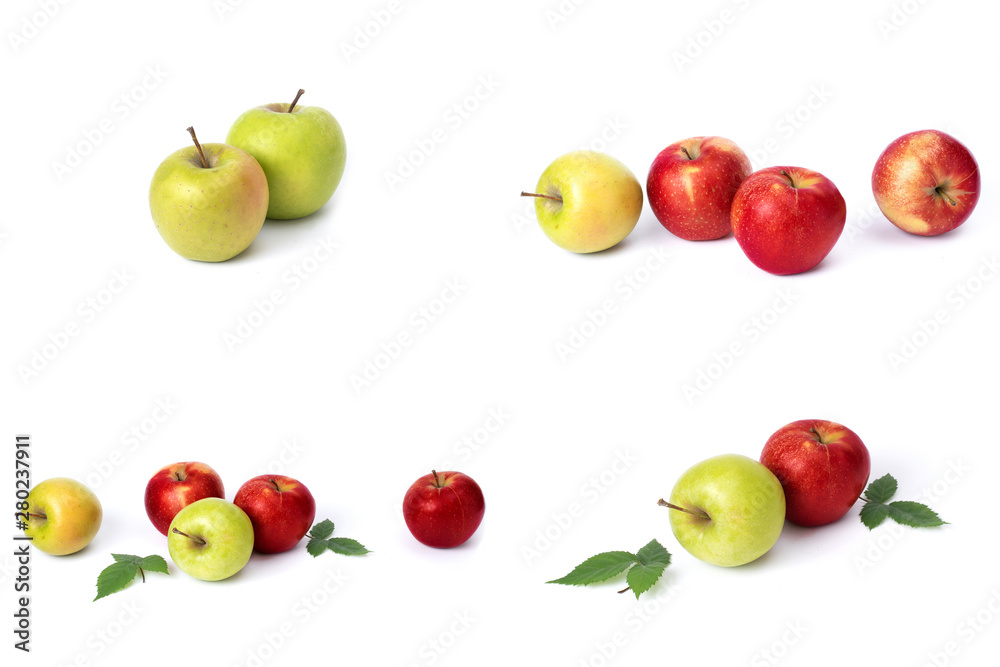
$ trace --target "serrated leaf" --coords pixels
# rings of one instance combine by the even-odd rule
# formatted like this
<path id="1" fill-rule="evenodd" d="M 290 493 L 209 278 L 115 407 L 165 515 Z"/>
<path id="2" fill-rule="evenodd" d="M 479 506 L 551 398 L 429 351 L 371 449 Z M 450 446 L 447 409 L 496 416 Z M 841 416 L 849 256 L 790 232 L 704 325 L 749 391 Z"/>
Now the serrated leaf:
<path id="1" fill-rule="evenodd" d="M 167 563 L 164 558 L 158 555 L 151 555 L 138 560 L 137 565 L 141 568 L 148 572 L 156 572 L 169 575 Z"/>
<path id="2" fill-rule="evenodd" d="M 111 554 L 116 562 L 125 562 L 137 564 L 141 560 L 138 556 L 119 554 Z"/>
<path id="3" fill-rule="evenodd" d="M 133 581 L 138 571 L 138 567 L 134 562 L 116 557 L 116 562 L 102 570 L 98 577 L 97 584 L 97 595 L 94 599 L 95 601 L 124 589 Z"/>
<path id="4" fill-rule="evenodd" d="M 884 504 L 871 502 L 867 502 L 862 507 L 860 513 L 860 517 L 863 524 L 871 530 L 881 524 L 889 514 L 888 506 Z"/>
<path id="5" fill-rule="evenodd" d="M 659 579 L 670 562 L 671 558 L 670 554 L 655 538 L 636 553 L 638 562 L 629 569 L 626 575 L 626 582 L 637 598 L 652 587 Z"/>
<path id="6" fill-rule="evenodd" d="M 318 556 L 327 550 L 328 547 L 325 539 L 313 538 L 308 541 L 306 547 L 308 553 L 314 557 Z"/>
<path id="7" fill-rule="evenodd" d="M 887 474 L 870 483 L 864 493 L 864 499 L 869 502 L 876 503 L 887 503 L 897 490 L 897 481 L 889 474 Z"/>
<path id="8" fill-rule="evenodd" d="M 925 505 L 914 501 L 895 501 L 886 505 L 888 516 L 898 523 L 913 527 L 931 527 L 943 525 L 948 523 L 939 518 L 938 514 Z"/>
<path id="9" fill-rule="evenodd" d="M 356 540 L 348 538 L 334 537 L 325 541 L 330 550 L 336 553 L 344 555 L 363 555 L 371 552 Z"/>
<path id="10" fill-rule="evenodd" d="M 330 537 L 334 530 L 334 523 L 328 519 L 323 520 L 323 521 L 316 523 L 308 533 L 308 537 L 317 539 L 324 540 Z"/>
<path id="11" fill-rule="evenodd" d="M 637 561 L 636 555 L 621 550 L 602 553 L 589 558 L 575 568 L 568 574 L 558 579 L 546 582 L 567 585 L 586 585 L 604 581 L 620 574 Z"/>
<path id="12" fill-rule="evenodd" d="M 662 565 L 664 568 L 670 564 L 671 555 L 657 540 L 653 539 L 646 545 L 639 550 L 636 555 L 639 563 L 646 566 Z"/>

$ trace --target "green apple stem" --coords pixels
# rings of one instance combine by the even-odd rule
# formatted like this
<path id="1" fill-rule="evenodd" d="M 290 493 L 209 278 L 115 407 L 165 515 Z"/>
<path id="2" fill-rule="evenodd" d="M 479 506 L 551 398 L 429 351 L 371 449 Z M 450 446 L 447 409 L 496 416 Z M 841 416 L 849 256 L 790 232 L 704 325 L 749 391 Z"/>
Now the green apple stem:
<path id="1" fill-rule="evenodd" d="M 548 199 L 559 202 L 559 203 L 563 203 L 563 199 L 560 197 L 548 195 L 534 193 L 530 193 L 522 191 L 521 194 L 522 197 L 535 197 Z"/>
<path id="2" fill-rule="evenodd" d="M 191 540 L 197 542 L 202 545 L 208 544 L 204 539 L 197 537 L 193 537 L 181 531 L 176 528 L 172 528 L 172 532 L 178 534 Z"/>
<path id="3" fill-rule="evenodd" d="M 299 89 L 295 97 L 291 103 L 286 111 L 287 113 L 291 113 L 299 99 L 304 93 L 304 89 Z"/>
<path id="4" fill-rule="evenodd" d="M 43 513 L 33 513 L 29 512 L 28 515 L 29 518 L 39 518 L 45 520 L 47 520 L 47 516 Z"/>
<path id="5" fill-rule="evenodd" d="M 199 153 L 203 167 L 208 169 L 208 165 L 202 148 L 196 136 L 193 126 L 189 126 L 187 130 L 190 134 L 197 149 Z"/>
<path id="6" fill-rule="evenodd" d="M 703 511 L 693 511 L 670 503 L 661 498 L 657 504 L 668 508 L 674 510 L 683 512 L 706 519 L 711 520 L 711 517 Z"/>

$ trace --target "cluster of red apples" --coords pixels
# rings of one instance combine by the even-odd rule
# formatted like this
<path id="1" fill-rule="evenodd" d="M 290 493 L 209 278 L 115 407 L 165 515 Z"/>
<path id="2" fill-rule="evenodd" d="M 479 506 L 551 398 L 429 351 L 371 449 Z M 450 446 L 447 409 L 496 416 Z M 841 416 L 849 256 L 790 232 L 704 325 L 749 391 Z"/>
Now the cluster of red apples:
<path id="1" fill-rule="evenodd" d="M 723 238 L 731 232 L 746 255 L 757 267 L 776 275 L 796 274 L 812 269 L 826 257 L 840 237 L 846 222 L 846 202 L 833 181 L 817 171 L 793 166 L 771 166 L 753 172 L 748 156 L 733 142 L 720 136 L 694 137 L 671 144 L 656 156 L 647 175 L 646 196 L 656 218 L 668 231 L 685 240 L 704 241 Z M 961 142 L 938 130 L 923 130 L 904 135 L 891 142 L 876 161 L 870 180 L 876 204 L 890 222 L 907 232 L 925 237 L 954 230 L 970 216 L 980 196 L 980 175 L 975 158 Z M 536 193 L 521 193 L 535 198 L 539 224 L 554 243 L 575 252 L 596 252 L 617 244 L 633 230 L 642 209 L 642 190 L 632 172 L 614 158 L 591 151 L 579 151 L 559 157 L 542 175 Z"/>

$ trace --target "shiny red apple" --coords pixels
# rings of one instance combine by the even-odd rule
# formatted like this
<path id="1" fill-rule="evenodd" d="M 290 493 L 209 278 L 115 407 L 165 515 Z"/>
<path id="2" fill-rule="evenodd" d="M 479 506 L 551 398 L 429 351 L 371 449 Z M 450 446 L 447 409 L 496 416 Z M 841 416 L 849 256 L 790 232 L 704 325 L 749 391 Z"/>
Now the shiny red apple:
<path id="1" fill-rule="evenodd" d="M 254 531 L 254 550 L 263 553 L 279 553 L 292 549 L 309 530 L 315 517 L 315 500 L 306 486 L 294 478 L 281 475 L 260 475 L 249 480 L 240 487 L 232 502 L 249 515 Z"/>
<path id="2" fill-rule="evenodd" d="M 777 430 L 767 441 L 760 456 L 760 462 L 772 472 L 782 484 L 786 502 L 786 518 L 793 523 L 809 527 L 826 525 L 839 519 L 849 511 L 864 490 L 870 474 L 870 454 L 861 439 L 850 429 L 837 423 L 824 420 L 811 419 L 795 421 Z"/>
<path id="3" fill-rule="evenodd" d="M 416 539 L 427 546 L 442 548 L 454 547 L 463 544 L 472 536 L 482 521 L 485 510 L 485 502 L 481 488 L 472 478 L 462 473 L 453 471 L 434 472 L 417 479 L 406 492 L 403 503 L 403 514 L 407 527 Z"/>
<path id="4" fill-rule="evenodd" d="M 651 165 L 647 179 L 647 197 L 655 216 L 666 229 L 682 239 L 698 241 L 722 238 L 731 232 L 730 208 L 737 189 L 752 171 L 751 163 L 745 153 L 732 141 L 721 137 L 709 136 L 691 138 L 671 144 L 658 154 Z"/>
<path id="5" fill-rule="evenodd" d="M 155 527 L 163 534 L 167 535 L 170 524 L 176 514 L 182 509 L 195 501 L 210 497 L 224 498 L 224 488 L 222 480 L 216 471 L 208 465 L 198 462 L 177 462 L 163 467 L 152 476 L 146 486 L 144 500 L 147 515 Z"/>
<path id="6" fill-rule="evenodd" d="M 731 211 L 731 222 L 734 236 L 746 256 L 758 267 L 773 274 L 782 275 L 797 274 L 813 268 L 828 255 L 843 231 L 846 219 L 846 203 L 834 183 L 820 173 L 805 168 L 776 166 L 755 171 L 740 186 L 734 198 Z"/>
<path id="7" fill-rule="evenodd" d="M 888 220 L 901 229 L 915 235 L 932 236 L 951 231 L 966 221 L 977 204 L 980 193 L 980 177 L 978 165 L 969 149 L 956 139 L 945 133 L 933 129 L 907 133 L 891 142 L 877 160 L 872 175 L 872 188 L 877 205 Z"/>

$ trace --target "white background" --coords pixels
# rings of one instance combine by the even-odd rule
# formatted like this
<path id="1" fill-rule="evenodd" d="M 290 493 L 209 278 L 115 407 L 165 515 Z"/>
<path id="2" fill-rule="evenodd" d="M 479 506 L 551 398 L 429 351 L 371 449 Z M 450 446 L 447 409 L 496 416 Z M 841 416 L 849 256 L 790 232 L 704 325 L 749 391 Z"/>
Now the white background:
<path id="1" fill-rule="evenodd" d="M 1000 578 L 995 569 L 995 438 L 998 227 L 992 175 L 998 172 L 996 6 L 987 2 L 585 2 L 403 2 L 384 28 L 387 0 L 359 3 L 201 1 L 164 3 L 156 14 L 135 2 L 52 3 L 10 0 L 3 11 L 4 202 L 0 239 L 3 326 L 2 421 L 11 481 L 14 434 L 31 433 L 33 481 L 63 475 L 89 481 L 105 506 L 104 526 L 79 555 L 54 559 L 36 551 L 31 566 L 32 654 L 3 649 L 29 664 L 134 664 L 137 659 L 226 665 L 291 664 L 318 656 L 337 663 L 395 665 L 669 663 L 831 665 L 875 663 L 982 665 L 999 651 Z M 529 202 L 518 197 L 556 156 L 584 145 L 608 151 L 644 180 L 651 160 L 667 143 L 704 133 L 731 137 L 761 165 L 784 164 L 815 168 L 835 181 L 848 202 L 847 230 L 818 270 L 779 278 L 754 268 L 732 238 L 696 245 L 668 235 L 646 206 L 634 233 L 614 251 L 584 257 L 559 250 L 539 231 Z M 718 453 L 757 455 L 768 435 L 787 422 L 813 416 L 838 421 L 857 431 L 872 452 L 872 478 L 888 472 L 900 480 L 898 498 L 929 502 L 951 525 L 935 530 L 864 529 L 853 512 L 835 525 L 811 531 L 788 526 L 773 551 L 751 566 L 726 570 L 696 561 L 675 542 L 658 500 L 689 465 Z M 340 120 L 349 143 L 346 174 L 332 201 L 313 217 L 267 224 L 249 251 L 222 265 L 186 261 L 165 247 L 149 218 L 148 183 L 160 160 L 187 143 L 192 123 L 203 141 L 222 141 L 232 120 L 252 105 L 289 101 L 298 88 Z M 96 574 L 118 553 L 167 555 L 165 541 L 144 516 L 143 487 L 156 468 L 180 460 L 203 460 L 222 474 L 230 500 L 243 481 L 269 468 L 303 480 L 318 500 L 318 515 L 375 551 L 365 558 L 290 553 L 254 559 L 226 583 L 199 583 L 176 569 L 94 603 Z M 875 212 L 869 173 L 882 148 L 905 131 L 946 130 L 971 147 L 984 174 L 981 204 L 963 228 L 936 239 L 907 235 Z M 399 508 L 406 487 L 433 467 L 461 469 L 482 484 L 487 502 L 486 520 L 467 546 L 444 552 L 421 547 L 406 531 Z M 615 593 L 622 581 L 582 589 L 544 584 L 597 552 L 637 549 L 654 537 L 674 555 L 663 581 L 640 599 Z M 558 352 L 607 298 L 617 309 L 572 355 Z M 15 606 L 12 549 L 2 550 L 5 629 Z M 403 332 L 414 339 L 390 364 L 378 354 Z M 359 392 L 350 379 L 378 359 L 384 368 Z M 386 179 L 402 162 L 420 163 L 393 189 Z M 284 299 L 266 319 L 254 314 L 276 289 Z M 700 396 L 684 396 L 701 372 L 715 377 Z M 259 324 L 241 344 L 226 343 L 243 322 Z M 365 28 L 376 34 L 354 54 L 343 52 Z M 940 310 L 946 321 L 929 337 L 920 328 Z M 439 311 L 447 284 L 459 284 L 459 297 Z M 491 411 L 504 414 L 502 425 L 483 438 Z M 338 245 L 332 257 L 313 255 L 322 242 Z M 720 362 L 735 341 L 746 353 Z M 53 347 L 71 323 L 80 333 Z M 906 340 L 921 346 L 900 364 Z M 460 442 L 479 437 L 477 452 Z"/>

